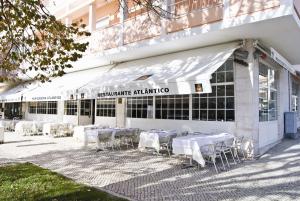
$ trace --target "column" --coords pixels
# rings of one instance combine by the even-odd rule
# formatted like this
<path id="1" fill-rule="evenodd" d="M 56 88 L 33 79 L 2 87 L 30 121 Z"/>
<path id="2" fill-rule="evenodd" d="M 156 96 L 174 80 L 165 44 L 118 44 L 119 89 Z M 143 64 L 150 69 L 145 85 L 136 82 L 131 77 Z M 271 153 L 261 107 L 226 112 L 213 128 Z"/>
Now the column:
<path id="1" fill-rule="evenodd" d="M 96 28 L 96 16 L 95 3 L 92 2 L 89 6 L 89 19 L 88 30 L 91 34 Z"/>
<path id="2" fill-rule="evenodd" d="M 120 22 L 121 26 L 120 39 L 120 44 L 118 45 L 123 46 L 124 44 L 124 32 L 125 28 L 124 26 L 124 22 L 128 17 L 128 7 L 127 0 L 121 0 L 120 9 Z"/>

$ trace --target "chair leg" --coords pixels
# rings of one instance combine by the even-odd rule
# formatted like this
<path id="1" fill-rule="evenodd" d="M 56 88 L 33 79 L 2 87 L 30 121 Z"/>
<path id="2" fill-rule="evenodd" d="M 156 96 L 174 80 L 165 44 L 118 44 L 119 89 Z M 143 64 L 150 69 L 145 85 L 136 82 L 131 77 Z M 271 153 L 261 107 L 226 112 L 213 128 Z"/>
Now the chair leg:
<path id="1" fill-rule="evenodd" d="M 230 148 L 230 152 L 234 162 L 234 164 L 237 164 L 233 153 L 231 149 Z"/>
<path id="2" fill-rule="evenodd" d="M 220 158 L 223 166 L 223 169 L 226 170 L 226 169 L 222 156 L 222 154 L 220 154 Z"/>
<path id="3" fill-rule="evenodd" d="M 212 159 L 214 166 L 216 172 L 218 173 L 218 171 L 215 160 L 213 157 Z M 224 164 L 223 163 L 223 165 L 224 165 Z"/>
<path id="4" fill-rule="evenodd" d="M 228 159 L 225 152 L 221 152 L 224 154 L 225 158 L 228 168 L 230 168 L 230 166 L 228 160 Z M 222 154 L 221 153 L 221 155 L 222 155 Z"/>
<path id="5" fill-rule="evenodd" d="M 240 163 L 241 163 L 240 159 L 238 155 L 238 149 L 236 148 L 234 148 L 234 153 L 236 156 L 239 164 Z"/>

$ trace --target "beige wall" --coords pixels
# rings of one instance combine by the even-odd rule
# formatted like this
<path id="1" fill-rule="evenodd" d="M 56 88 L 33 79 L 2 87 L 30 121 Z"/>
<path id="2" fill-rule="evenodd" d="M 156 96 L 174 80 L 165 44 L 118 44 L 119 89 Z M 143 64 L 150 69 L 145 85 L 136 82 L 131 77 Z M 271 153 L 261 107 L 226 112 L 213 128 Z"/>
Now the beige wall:
<path id="1" fill-rule="evenodd" d="M 206 24 L 212 23 L 223 19 L 223 8 L 222 4 L 217 6 L 209 7 L 210 8 L 200 10 L 196 10 L 189 13 L 177 19 L 172 20 L 167 23 L 167 32 L 174 32 L 179 31 L 183 29 L 199 26 Z"/>
<path id="2" fill-rule="evenodd" d="M 255 12 L 273 8 L 280 6 L 280 0 L 230 0 L 230 16 L 233 17 L 241 15 L 249 14 Z"/>
<path id="3" fill-rule="evenodd" d="M 150 38 L 160 35 L 162 33 L 161 28 L 161 22 L 157 16 L 145 14 L 139 16 L 134 19 L 127 20 L 124 25 L 125 28 L 124 33 L 124 44 L 126 44 L 131 43 Z"/>
<path id="4" fill-rule="evenodd" d="M 118 1 L 112 1 L 96 9 L 96 21 L 104 17 L 110 16 L 109 17 L 109 25 L 111 26 L 120 22 L 119 15 L 118 17 L 119 10 L 119 6 Z"/>

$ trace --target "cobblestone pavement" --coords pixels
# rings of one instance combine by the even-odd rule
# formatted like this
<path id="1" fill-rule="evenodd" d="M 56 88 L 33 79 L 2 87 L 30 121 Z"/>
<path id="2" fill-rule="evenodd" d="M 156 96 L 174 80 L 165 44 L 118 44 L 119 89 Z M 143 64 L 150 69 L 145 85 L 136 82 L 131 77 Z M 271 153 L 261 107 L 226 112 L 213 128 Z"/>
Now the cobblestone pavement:
<path id="1" fill-rule="evenodd" d="M 182 161 L 175 157 L 158 156 L 147 153 L 141 153 L 136 150 L 110 151 L 95 152 L 92 146 L 88 149 L 82 149 L 80 144 L 71 138 L 50 138 L 45 136 L 21 137 L 11 133 L 6 133 L 6 143 L 0 146 L 0 165 L 5 163 L 30 161 L 45 168 L 47 168 L 71 178 L 78 182 L 97 187 L 102 189 L 133 200 L 148 201 L 168 200 L 177 201 L 221 201 L 225 200 L 266 201 L 300 201 L 300 140 L 285 140 L 259 159 L 254 161 L 248 161 L 238 165 L 232 165 L 232 168 L 228 171 L 215 174 L 213 167 L 202 169 L 194 168 L 182 169 L 181 166 Z"/>

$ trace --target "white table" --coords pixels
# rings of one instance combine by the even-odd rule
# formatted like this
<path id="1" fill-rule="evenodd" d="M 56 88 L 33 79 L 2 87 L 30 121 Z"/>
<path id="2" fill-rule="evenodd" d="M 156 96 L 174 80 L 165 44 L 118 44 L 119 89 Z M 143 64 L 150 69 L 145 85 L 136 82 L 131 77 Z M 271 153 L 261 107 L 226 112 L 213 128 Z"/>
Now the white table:
<path id="1" fill-rule="evenodd" d="M 201 147 L 205 145 L 214 144 L 218 142 L 226 141 L 234 138 L 235 137 L 231 134 L 225 133 L 219 133 L 221 134 L 204 135 L 206 134 L 193 135 L 189 135 L 180 137 L 173 139 L 172 147 L 173 149 L 173 153 L 176 155 L 184 155 L 191 156 L 193 160 L 197 161 L 203 168 L 205 166 L 205 162 L 202 155 L 201 151 Z"/>
<path id="2" fill-rule="evenodd" d="M 39 128 L 42 123 L 34 121 L 20 121 L 16 124 L 15 128 L 15 132 L 21 135 L 25 135 L 23 136 L 30 135 L 35 135 L 39 133 Z"/>
<path id="3" fill-rule="evenodd" d="M 84 142 L 85 140 L 86 134 L 85 134 L 88 130 L 95 129 L 99 129 L 99 126 L 95 125 L 86 125 L 84 126 L 75 126 L 74 129 L 73 138 L 74 138 L 79 141 Z"/>
<path id="4" fill-rule="evenodd" d="M 145 131 L 140 133 L 140 138 L 138 147 L 141 151 L 142 150 L 146 148 L 154 148 L 158 153 L 160 149 L 160 139 L 165 138 L 167 138 L 173 136 L 177 136 L 177 131 L 169 131 L 155 130 L 151 130 L 149 131 Z"/>
<path id="5" fill-rule="evenodd" d="M 73 128 L 72 124 L 68 123 L 45 123 L 43 126 L 43 135 L 50 135 L 54 137 L 63 137 L 71 135 L 73 132 Z"/>
<path id="6" fill-rule="evenodd" d="M 5 131 L 10 131 L 15 130 L 15 127 L 16 123 L 17 123 L 21 120 L 15 120 L 3 119 L 5 120 L 0 120 L 0 125 L 1 125 L 3 126 Z"/>
<path id="7" fill-rule="evenodd" d="M 3 144 L 4 142 L 4 127 L 2 126 L 0 126 L 0 144 Z"/>

